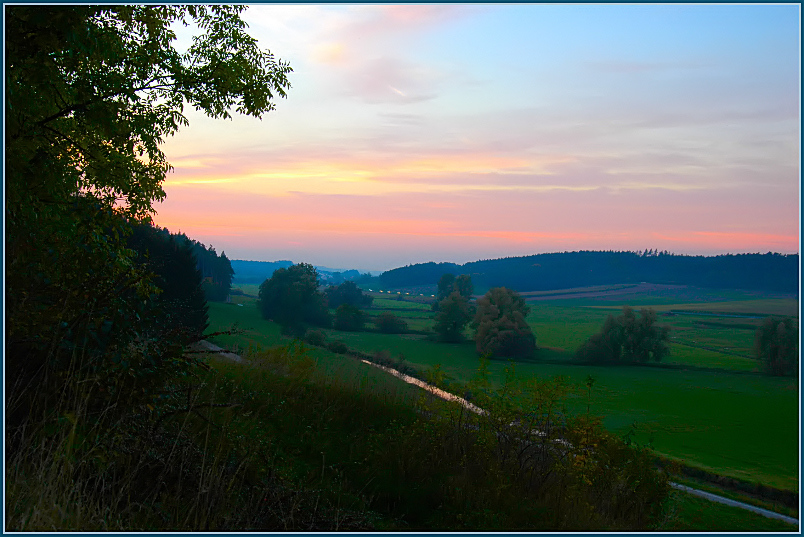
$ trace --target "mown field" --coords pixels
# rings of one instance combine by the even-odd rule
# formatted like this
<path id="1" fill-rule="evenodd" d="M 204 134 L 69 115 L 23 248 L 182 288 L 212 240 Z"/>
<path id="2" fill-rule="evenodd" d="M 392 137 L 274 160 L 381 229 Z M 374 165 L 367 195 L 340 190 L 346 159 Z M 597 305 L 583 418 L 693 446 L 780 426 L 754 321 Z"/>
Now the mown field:
<path id="1" fill-rule="evenodd" d="M 754 328 L 762 319 L 685 315 L 660 315 L 660 323 L 671 325 L 672 349 L 665 363 L 680 366 L 673 369 L 647 366 L 601 367 L 572 364 L 572 353 L 583 341 L 598 330 L 608 314 L 619 312 L 620 304 L 587 300 L 583 306 L 576 299 L 533 302 L 529 320 L 540 348 L 534 361 L 513 364 L 518 374 L 548 377 L 561 376 L 581 387 L 590 375 L 595 379 L 591 398 L 592 412 L 602 416 L 608 429 L 625 433 L 635 426 L 637 442 L 651 443 L 659 454 L 721 474 L 789 490 L 798 490 L 798 388 L 796 380 L 770 377 L 757 373 L 757 363 L 751 356 Z M 368 353 L 384 350 L 423 371 L 439 365 L 453 383 L 465 383 L 472 378 L 479 362 L 473 344 L 445 344 L 432 341 L 422 334 L 389 335 L 372 332 L 342 332 L 325 329 L 328 339 L 343 341 L 351 348 Z M 219 338 L 220 343 L 249 340 L 268 347 L 288 340 L 281 337 L 277 326 L 260 318 L 252 297 L 233 296 L 233 304 L 210 304 L 211 331 L 224 328 L 236 321 L 245 330 L 244 338 Z M 723 300 L 704 303 L 646 303 L 664 314 L 673 311 L 769 314 L 797 310 L 797 301 L 788 299 L 744 299 L 733 301 Z M 398 383 L 352 359 L 320 349 L 312 350 L 315 357 L 338 375 L 359 377 L 383 390 Z M 377 297 L 368 314 L 374 316 L 386 310 L 405 319 L 411 328 L 421 330 L 432 324 L 429 304 Z M 491 364 L 492 379 L 500 382 L 509 363 L 496 361 Z M 585 410 L 585 396 L 578 395 L 566 404 Z M 242 290 L 256 296 L 256 287 Z"/>

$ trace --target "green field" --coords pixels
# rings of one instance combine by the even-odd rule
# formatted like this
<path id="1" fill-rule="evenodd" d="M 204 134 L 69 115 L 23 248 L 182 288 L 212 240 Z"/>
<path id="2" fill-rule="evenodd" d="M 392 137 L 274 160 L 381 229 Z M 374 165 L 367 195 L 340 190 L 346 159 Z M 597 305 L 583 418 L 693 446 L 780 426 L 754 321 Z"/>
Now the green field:
<path id="1" fill-rule="evenodd" d="M 724 475 L 790 490 L 798 489 L 798 388 L 796 379 L 770 377 L 758 373 L 740 374 L 756 370 L 757 363 L 750 356 L 755 320 L 675 315 L 660 317 L 660 322 L 671 326 L 672 348 L 666 363 L 697 367 L 688 370 L 641 366 L 602 367 L 572 364 L 572 351 L 598 329 L 607 315 L 619 311 L 619 304 L 589 304 L 569 306 L 562 301 L 533 303 L 528 320 L 535 332 L 540 349 L 534 361 L 513 364 L 519 374 L 546 377 L 563 376 L 579 387 L 590 374 L 595 380 L 591 401 L 593 413 L 603 416 L 607 428 L 625 434 L 635 423 L 638 442 L 651 442 L 659 454 Z M 408 365 L 425 371 L 439 364 L 452 383 L 465 383 L 472 378 L 479 362 L 473 343 L 442 344 L 417 334 L 391 335 L 372 332 L 345 332 L 325 330 L 328 339 L 344 341 L 350 348 L 369 353 L 387 349 L 393 357 L 401 354 Z M 290 341 L 280 336 L 278 326 L 259 317 L 252 298 L 234 296 L 232 304 L 210 304 L 211 330 L 221 329 L 236 321 L 246 330 L 245 338 L 266 346 Z M 432 322 L 428 304 L 376 298 L 369 315 L 389 311 L 423 327 Z M 697 304 L 698 311 L 773 313 L 793 309 L 787 299 L 761 299 L 733 303 Z M 340 375 L 362 377 L 370 368 L 356 360 L 315 348 L 315 357 Z M 491 363 L 492 378 L 499 383 L 508 364 L 497 360 Z M 568 406 L 585 409 L 586 399 L 580 396 L 568 399 Z M 397 381 L 383 378 L 374 371 L 371 381 L 381 387 Z M 655 306 L 657 310 L 696 309 L 686 302 L 683 307 L 669 304 Z"/>
<path id="2" fill-rule="evenodd" d="M 680 491 L 673 491 L 670 496 L 666 521 L 657 530 L 664 532 L 796 532 L 797 527 L 780 520 L 772 519 L 763 516 L 740 508 L 728 506 L 690 495 Z"/>

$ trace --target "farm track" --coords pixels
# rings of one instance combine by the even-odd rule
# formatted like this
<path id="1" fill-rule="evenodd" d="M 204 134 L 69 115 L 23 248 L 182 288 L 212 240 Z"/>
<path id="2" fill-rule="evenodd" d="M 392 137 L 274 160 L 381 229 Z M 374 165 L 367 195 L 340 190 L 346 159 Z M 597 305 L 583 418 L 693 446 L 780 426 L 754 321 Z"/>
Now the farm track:
<path id="1" fill-rule="evenodd" d="M 779 513 L 711 493 L 674 482 L 670 482 L 671 487 L 678 490 L 710 501 L 750 511 L 768 518 L 781 520 L 789 524 L 799 527 L 799 520 Z M 483 411 L 461 398 L 438 389 L 420 380 L 403 374 L 391 368 L 370 362 L 364 359 L 364 363 L 377 367 L 408 383 L 413 384 L 445 400 L 459 403 L 474 412 Z M 237 354 L 228 351 L 206 340 L 198 341 L 198 346 L 203 350 L 218 354 L 238 363 L 245 363 L 244 359 Z"/>

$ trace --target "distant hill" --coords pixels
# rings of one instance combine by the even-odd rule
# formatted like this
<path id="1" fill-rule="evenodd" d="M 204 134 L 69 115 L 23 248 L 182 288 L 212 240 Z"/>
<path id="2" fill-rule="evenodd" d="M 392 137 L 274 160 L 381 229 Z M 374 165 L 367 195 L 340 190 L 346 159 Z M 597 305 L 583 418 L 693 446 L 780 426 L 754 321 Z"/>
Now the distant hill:
<path id="1" fill-rule="evenodd" d="M 714 288 L 738 289 L 797 294 L 799 286 L 799 254 L 731 254 L 715 256 L 690 256 L 648 251 L 644 253 L 605 251 L 580 251 L 476 261 L 461 265 L 452 263 L 422 263 L 389 270 L 380 275 L 380 282 L 387 287 L 406 287 L 436 284 L 443 273 L 471 274 L 476 289 L 503 286 L 519 291 L 537 291 L 599 285 L 648 282 L 659 284 L 672 284 Z"/>
<path id="2" fill-rule="evenodd" d="M 295 264 L 292 260 L 282 260 L 269 262 L 263 261 L 231 260 L 231 265 L 234 272 L 233 283 L 255 283 L 260 284 L 266 279 L 271 277 L 275 271 L 281 268 L 287 268 Z M 356 280 L 365 276 L 355 269 L 334 269 L 327 267 L 315 266 L 323 282 L 337 284 L 347 280 Z"/>
<path id="3" fill-rule="evenodd" d="M 256 283 L 261 284 L 265 279 L 270 278 L 274 271 L 280 268 L 286 268 L 292 266 L 294 263 L 288 260 L 284 260 L 269 262 L 261 261 L 229 260 L 234 271 L 233 283 Z"/>

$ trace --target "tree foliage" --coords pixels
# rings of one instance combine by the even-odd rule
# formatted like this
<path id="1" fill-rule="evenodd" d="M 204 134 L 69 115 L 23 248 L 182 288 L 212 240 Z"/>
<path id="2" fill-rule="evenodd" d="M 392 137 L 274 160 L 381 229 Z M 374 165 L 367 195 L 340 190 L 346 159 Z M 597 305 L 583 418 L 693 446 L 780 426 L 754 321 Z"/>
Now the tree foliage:
<path id="1" fill-rule="evenodd" d="M 352 281 L 347 281 L 335 286 L 330 286 L 324 291 L 329 308 L 337 308 L 343 304 L 347 304 L 356 307 L 369 307 L 373 301 L 373 297 L 364 294 L 360 288 Z"/>
<path id="2" fill-rule="evenodd" d="M 437 284 L 437 297 L 436 295 L 437 302 L 439 302 L 447 297 L 454 289 L 455 279 L 455 275 L 450 273 L 446 273 L 442 275 Z"/>
<path id="3" fill-rule="evenodd" d="M 95 334 L 83 348 L 85 353 L 104 355 L 112 340 L 120 349 L 134 341 L 144 341 L 141 319 L 156 288 L 126 240 L 133 222 L 149 220 L 155 203 L 166 197 L 161 185 L 170 166 L 159 144 L 188 123 L 183 111 L 186 104 L 213 117 L 226 118 L 234 111 L 258 117 L 274 108 L 276 97 L 285 97 L 290 67 L 258 47 L 239 15 L 244 7 L 222 6 L 106 5 L 16 5 L 5 10 L 6 248 L 7 358 L 32 370 L 39 370 L 43 360 L 71 347 L 52 342 L 66 342 L 80 334 Z M 201 33 L 186 52 L 180 52 L 171 44 L 175 37 L 172 25 L 196 23 Z"/>
<path id="4" fill-rule="evenodd" d="M 154 307 L 160 314 L 158 324 L 162 329 L 179 330 L 186 335 L 185 340 L 199 340 L 208 326 L 208 308 L 202 285 L 202 278 L 190 243 L 170 233 L 165 229 L 154 227 L 148 224 L 133 225 L 133 232 L 128 242 L 137 254 L 137 260 L 145 265 L 155 276 L 154 283 L 159 290 L 154 300 Z"/>
<path id="5" fill-rule="evenodd" d="M 459 342 L 463 340 L 463 333 L 466 326 L 472 319 L 472 311 L 467 298 L 455 290 L 448 296 L 440 301 L 438 311 L 435 316 L 435 321 L 434 330 L 442 341 L 449 342 Z"/>
<path id="6" fill-rule="evenodd" d="M 207 300 L 216 301 L 224 301 L 230 293 L 234 272 L 230 261 L 223 251 L 219 256 L 213 246 L 208 247 L 201 242 L 191 239 L 183 234 L 178 234 L 177 238 L 189 244 L 197 261 L 197 266 L 203 279 L 202 285 Z"/>
<path id="7" fill-rule="evenodd" d="M 503 287 L 491 288 L 482 298 L 477 301 L 477 310 L 472 325 L 475 331 L 475 339 L 477 351 L 482 355 L 488 355 L 500 357 L 526 356 L 532 354 L 535 349 L 535 337 L 525 318 L 529 312 L 529 308 L 522 297 L 518 293 Z"/>
<path id="8" fill-rule="evenodd" d="M 240 17 L 243 7 L 213 6 L 101 5 L 14 5 L 5 10 L 5 85 L 6 361 L 9 386 L 16 386 L 10 430 L 34 416 L 55 416 L 76 411 L 59 405 L 86 403 L 86 420 L 143 420 L 160 401 L 159 390 L 193 372 L 198 360 L 183 351 L 206 323 L 189 249 L 152 235 L 137 246 L 132 230 L 152 216 L 155 203 L 164 199 L 163 181 L 171 168 L 159 144 L 188 123 L 183 108 L 188 105 L 213 117 L 226 118 L 234 111 L 258 117 L 274 108 L 274 100 L 285 95 L 290 67 L 259 48 Z M 200 34 L 185 53 L 174 48 L 173 24 L 196 24 Z M 86 389 L 93 393 L 82 399 L 69 397 Z"/>
<path id="9" fill-rule="evenodd" d="M 337 307 L 334 319 L 334 328 L 338 330 L 351 331 L 359 331 L 363 329 L 365 322 L 365 316 L 362 310 L 359 308 L 350 304 L 344 303 Z"/>
<path id="10" fill-rule="evenodd" d="M 259 288 L 257 306 L 264 318 L 272 320 L 286 327 L 301 327 L 304 323 L 322 326 L 329 326 L 330 320 L 323 294 L 318 291 L 319 284 L 317 271 L 311 264 L 301 263 L 287 268 L 281 268 L 275 271 L 271 278 L 264 281 Z"/>
<path id="11" fill-rule="evenodd" d="M 404 320 L 393 314 L 388 312 L 385 312 L 375 317 L 374 322 L 377 328 L 381 332 L 391 334 L 398 334 L 407 332 L 408 326 Z"/>
<path id="12" fill-rule="evenodd" d="M 628 306 L 623 306 L 622 314 L 618 316 L 609 315 L 599 333 L 592 336 L 578 349 L 576 356 L 580 359 L 586 361 L 613 364 L 655 361 L 659 361 L 669 354 L 669 327 L 656 325 L 656 312 L 652 309 L 642 309 L 638 319 L 633 309 Z"/>
<path id="13" fill-rule="evenodd" d="M 460 296 L 464 297 L 467 301 L 471 299 L 474 289 L 470 275 L 464 274 L 456 276 L 450 273 L 444 273 L 438 281 L 436 300 L 432 306 L 433 311 L 439 311 L 442 302 L 454 292 L 458 292 Z"/>
<path id="14" fill-rule="evenodd" d="M 762 362 L 769 373 L 776 376 L 797 376 L 799 368 L 799 358 L 798 321 L 793 318 L 788 318 L 767 317 L 756 331 L 754 346 L 756 357 Z"/>
<path id="15" fill-rule="evenodd" d="M 463 340 L 463 330 L 472 318 L 474 311 L 469 302 L 473 292 L 473 284 L 469 275 L 463 274 L 456 277 L 450 273 L 446 273 L 439 279 L 437 300 L 433 304 L 432 309 L 436 312 L 434 329 L 441 341 L 450 342 L 458 342 Z"/>

